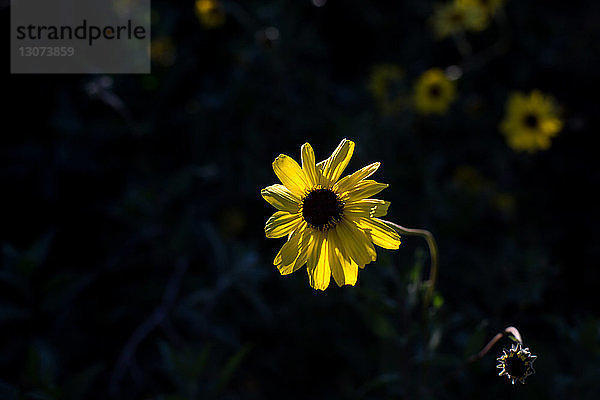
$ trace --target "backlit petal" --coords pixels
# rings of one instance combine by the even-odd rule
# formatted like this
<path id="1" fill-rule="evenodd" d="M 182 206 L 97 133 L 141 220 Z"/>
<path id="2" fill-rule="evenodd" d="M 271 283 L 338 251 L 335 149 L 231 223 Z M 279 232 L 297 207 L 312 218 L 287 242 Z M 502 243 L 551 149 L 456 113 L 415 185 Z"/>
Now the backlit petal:
<path id="1" fill-rule="evenodd" d="M 380 192 L 389 186 L 388 184 L 380 183 L 373 180 L 364 180 L 357 183 L 351 190 L 340 196 L 341 199 L 345 201 L 355 201 L 368 198 Z"/>
<path id="2" fill-rule="evenodd" d="M 277 157 L 273 163 L 273 168 L 275 173 L 282 183 L 296 196 L 302 198 L 307 190 L 309 190 L 310 186 L 307 178 L 304 172 L 295 160 L 288 156 L 282 154 Z"/>
<path id="3" fill-rule="evenodd" d="M 344 258 L 342 261 L 342 266 L 344 273 L 345 284 L 350 285 L 355 285 L 357 280 L 358 272 L 359 265 L 358 265 L 352 260 L 348 258 Z M 364 268 L 364 265 L 361 265 L 360 268 Z"/>
<path id="4" fill-rule="evenodd" d="M 358 201 L 347 203 L 344 207 L 344 214 L 353 219 L 361 217 L 365 217 L 368 218 L 385 216 L 389 207 L 390 202 L 382 200 L 374 199 L 364 199 Z"/>
<path id="5" fill-rule="evenodd" d="M 307 255 L 310 248 L 310 233 L 305 222 L 302 222 L 292 234 L 288 240 L 281 249 L 275 258 L 274 263 L 277 267 L 282 275 L 290 274 L 294 272 L 306 263 Z"/>
<path id="6" fill-rule="evenodd" d="M 313 248 L 315 242 L 311 229 L 305 228 L 302 231 L 302 235 L 300 243 L 299 253 L 298 256 L 291 267 L 293 272 L 297 270 L 303 266 L 307 262 L 308 256 L 311 252 Z"/>
<path id="7" fill-rule="evenodd" d="M 388 249 L 398 249 L 400 244 L 400 237 L 396 230 L 386 224 L 385 221 L 375 218 L 362 218 L 358 220 L 358 227 L 365 230 L 376 246 Z"/>
<path id="8" fill-rule="evenodd" d="M 320 170 L 316 168 L 314 151 L 309 143 L 305 143 L 301 149 L 302 170 L 303 170 L 310 183 L 313 187 L 321 183 L 321 174 Z"/>
<path id="9" fill-rule="evenodd" d="M 329 285 L 331 275 L 331 271 L 329 262 L 328 243 L 323 234 L 319 234 L 311 252 L 309 255 L 307 265 L 307 270 L 309 278 L 309 283 L 314 289 L 321 290 L 325 290 Z"/>
<path id="10" fill-rule="evenodd" d="M 342 194 L 347 191 L 351 190 L 357 183 L 365 179 L 375 173 L 380 166 L 380 162 L 376 162 L 364 167 L 350 175 L 347 176 L 341 179 L 336 183 L 334 184 L 333 188 L 337 193 Z"/>
<path id="11" fill-rule="evenodd" d="M 343 139 L 334 151 L 331 156 L 327 159 L 323 168 L 324 183 L 327 185 L 331 185 L 337 181 L 343 172 L 351 158 L 353 154 L 355 143 L 347 139 Z"/>
<path id="12" fill-rule="evenodd" d="M 369 237 L 362 231 L 356 227 L 354 223 L 345 218 L 344 217 L 336 227 L 336 229 L 340 239 L 340 246 L 343 252 L 347 252 L 352 259 L 359 265 L 365 265 L 376 259 L 376 252 L 370 241 Z"/>
<path id="13" fill-rule="evenodd" d="M 301 229 L 296 229 L 290 236 L 288 240 L 284 244 L 278 253 L 274 260 L 274 264 L 279 266 L 280 265 L 285 266 L 293 264 L 298 255 L 299 251 L 299 247 L 301 236 Z"/>
<path id="14" fill-rule="evenodd" d="M 271 238 L 277 238 L 285 236 L 293 232 L 302 220 L 301 213 L 293 214 L 283 211 L 276 211 L 267 221 L 265 225 L 265 231 L 266 237 Z"/>
<path id="15" fill-rule="evenodd" d="M 291 192 L 286 186 L 280 184 L 276 184 L 267 187 L 261 190 L 261 194 L 264 199 L 280 211 L 286 211 L 292 213 L 298 212 L 300 208 L 300 198 Z"/>
<path id="16" fill-rule="evenodd" d="M 338 235 L 336 230 L 331 230 L 328 234 L 328 241 L 330 242 L 329 249 L 329 255 L 331 266 L 331 272 L 338 286 L 346 285 L 353 285 L 356 283 L 358 271 L 358 266 L 348 257 L 344 257 L 343 252 Z"/>

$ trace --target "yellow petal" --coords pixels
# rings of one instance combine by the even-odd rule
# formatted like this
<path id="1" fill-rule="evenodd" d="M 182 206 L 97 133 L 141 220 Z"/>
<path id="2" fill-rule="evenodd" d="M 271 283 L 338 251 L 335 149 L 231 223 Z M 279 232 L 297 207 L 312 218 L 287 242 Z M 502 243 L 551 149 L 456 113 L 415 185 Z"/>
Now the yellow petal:
<path id="1" fill-rule="evenodd" d="M 322 161 L 316 164 L 317 169 L 321 172 L 321 174 L 323 173 L 325 164 L 326 164 L 327 160 L 326 158 L 326 160 L 322 160 Z"/>
<path id="2" fill-rule="evenodd" d="M 343 139 L 334 151 L 331 156 L 327 159 L 323 168 L 324 183 L 328 186 L 331 185 L 337 181 L 343 172 L 351 158 L 353 153 L 355 144 L 351 141 Z"/>
<path id="3" fill-rule="evenodd" d="M 301 229 L 296 229 L 290 236 L 288 240 L 284 244 L 276 256 L 274 260 L 274 265 L 280 265 L 285 266 L 293 264 L 299 253 L 299 247 L 301 236 Z"/>
<path id="4" fill-rule="evenodd" d="M 311 252 L 313 248 L 315 241 L 311 229 L 305 228 L 302 231 L 302 237 L 300 243 L 300 247 L 298 256 L 291 267 L 292 268 L 291 272 L 294 272 L 303 266 L 307 262 L 308 256 Z"/>
<path id="5" fill-rule="evenodd" d="M 281 249 L 275 258 L 274 263 L 277 267 L 282 275 L 286 275 L 294 272 L 306 263 L 307 255 L 310 248 L 310 231 L 306 227 L 306 223 L 302 222 L 299 226 L 292 234 L 288 240 Z"/>
<path id="6" fill-rule="evenodd" d="M 320 184 L 321 178 L 320 179 L 321 174 L 320 170 L 316 168 L 314 151 L 309 143 L 305 143 L 301 149 L 302 170 L 303 170 L 310 183 L 313 187 Z"/>
<path id="7" fill-rule="evenodd" d="M 266 223 L 265 227 L 265 231 L 266 237 L 271 238 L 277 238 L 285 236 L 293 232 L 302 220 L 301 213 L 293 214 L 283 211 L 278 211 L 272 215 Z"/>
<path id="8" fill-rule="evenodd" d="M 342 194 L 347 191 L 352 189 L 358 182 L 363 180 L 375 173 L 380 166 L 380 162 L 376 162 L 364 167 L 350 175 L 343 178 L 334 184 L 333 188 L 337 193 Z"/>
<path id="9" fill-rule="evenodd" d="M 362 217 L 368 218 L 385 216 L 389 207 L 390 202 L 382 200 L 374 199 L 365 199 L 347 203 L 344 207 L 344 214 L 352 219 Z"/>
<path id="10" fill-rule="evenodd" d="M 365 230 L 375 245 L 388 249 L 398 249 L 400 244 L 400 237 L 396 230 L 386 224 L 385 221 L 375 218 L 360 218 L 358 221 L 359 228 Z"/>
<path id="11" fill-rule="evenodd" d="M 299 198 L 283 185 L 277 184 L 266 187 L 261 190 L 261 194 L 264 199 L 280 211 L 286 211 L 292 213 L 298 212 L 300 208 L 300 198 Z"/>
<path id="12" fill-rule="evenodd" d="M 357 280 L 359 264 L 358 266 L 353 260 L 349 259 L 342 259 L 342 266 L 344 273 L 345 284 L 350 285 L 355 285 Z M 364 268 L 363 264 L 360 268 Z"/>
<path id="13" fill-rule="evenodd" d="M 338 286 L 346 285 L 353 285 L 356 283 L 358 271 L 358 266 L 348 257 L 344 257 L 341 251 L 341 246 L 339 237 L 336 230 L 332 230 L 328 232 L 328 239 L 330 243 L 329 248 L 329 256 L 331 264 L 331 272 Z"/>
<path id="14" fill-rule="evenodd" d="M 335 226 L 340 239 L 340 248 L 343 254 L 347 254 L 359 265 L 365 265 L 376 259 L 376 252 L 368 236 L 364 232 L 357 228 L 355 224 L 345 217 Z"/>
<path id="15" fill-rule="evenodd" d="M 350 202 L 368 198 L 380 192 L 389 186 L 388 184 L 379 183 L 373 180 L 364 180 L 357 183 L 351 190 L 340 196 L 342 200 Z"/>
<path id="16" fill-rule="evenodd" d="M 296 196 L 302 198 L 306 192 L 310 187 L 308 180 L 304 172 L 295 160 L 288 156 L 282 154 L 277 157 L 273 163 L 273 168 L 275 173 L 283 184 Z"/>
<path id="17" fill-rule="evenodd" d="M 329 260 L 328 243 L 323 234 L 320 234 L 315 243 L 311 253 L 308 258 L 307 270 L 309 278 L 309 283 L 315 290 L 325 290 L 329 284 L 331 276 L 331 272 Z"/>

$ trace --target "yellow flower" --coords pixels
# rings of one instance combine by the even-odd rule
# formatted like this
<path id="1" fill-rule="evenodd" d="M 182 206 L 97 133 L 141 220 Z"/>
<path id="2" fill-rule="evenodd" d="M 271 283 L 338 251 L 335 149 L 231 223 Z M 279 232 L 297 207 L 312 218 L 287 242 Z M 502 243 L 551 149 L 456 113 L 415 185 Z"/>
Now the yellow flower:
<path id="1" fill-rule="evenodd" d="M 216 0 L 196 0 L 195 6 L 197 15 L 201 23 L 205 28 L 210 29 L 218 27 L 222 25 L 225 21 L 225 12 L 223 7 L 220 1 Z"/>
<path id="2" fill-rule="evenodd" d="M 306 264 L 310 286 L 323 291 L 328 287 L 331 275 L 339 286 L 356 284 L 359 269 L 377 258 L 373 244 L 388 249 L 399 249 L 400 236 L 387 222 L 378 218 L 386 215 L 390 202 L 368 198 L 385 189 L 388 185 L 368 179 L 379 167 L 379 162 L 371 164 L 339 180 L 354 151 L 354 143 L 344 138 L 329 158 L 316 164 L 312 147 L 306 142 L 301 149 L 301 166 L 290 157 L 282 154 L 275 159 L 273 167 L 275 173 L 282 183 L 273 185 L 261 190 L 261 196 L 278 210 L 265 224 L 265 233 L 268 238 L 288 237 L 286 242 L 273 260 L 282 275 L 290 274 Z"/>
<path id="3" fill-rule="evenodd" d="M 534 152 L 538 150 L 544 150 L 549 148 L 551 144 L 551 138 L 557 135 L 562 128 L 563 123 L 558 114 L 557 105 L 552 97 L 544 95 L 538 90 L 534 90 L 528 95 L 519 92 L 514 93 L 510 96 L 506 106 L 506 114 L 500 126 L 501 132 L 505 135 L 508 145 L 513 149 L 517 151 L 525 151 Z"/>
<path id="4" fill-rule="evenodd" d="M 503 6 L 506 0 L 469 0 L 476 3 L 485 9 L 488 14 L 490 15 L 494 15 L 497 11 L 497 10 Z"/>
<path id="5" fill-rule="evenodd" d="M 376 100 L 381 113 L 385 115 L 392 115 L 402 110 L 406 104 L 406 99 L 403 92 L 404 71 L 399 66 L 392 64 L 380 64 L 374 66 L 369 77 L 367 87 L 372 96 Z"/>
<path id="6" fill-rule="evenodd" d="M 476 0 L 454 0 L 454 1 L 435 7 L 434 12 L 430 20 L 435 36 L 440 39 L 466 31 L 480 31 L 485 29 L 489 23 L 489 19 L 485 9 Z"/>
<path id="7" fill-rule="evenodd" d="M 423 114 L 442 114 L 446 113 L 450 105 L 456 99 L 456 86 L 454 81 L 449 80 L 441 69 L 437 68 L 433 68 L 424 72 L 416 81 L 414 91 L 414 105 L 417 111 Z"/>

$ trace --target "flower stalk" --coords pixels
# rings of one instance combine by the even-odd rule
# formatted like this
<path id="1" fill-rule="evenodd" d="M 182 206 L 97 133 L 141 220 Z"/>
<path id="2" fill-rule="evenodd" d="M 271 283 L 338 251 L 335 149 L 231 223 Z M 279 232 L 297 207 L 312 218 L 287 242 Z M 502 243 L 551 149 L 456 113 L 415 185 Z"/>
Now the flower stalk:
<path id="1" fill-rule="evenodd" d="M 433 234 L 427 230 L 422 229 L 406 228 L 390 221 L 386 222 L 397 231 L 400 235 L 416 236 L 424 238 L 428 244 L 430 255 L 431 265 L 429 273 L 429 277 L 425 284 L 427 287 L 424 300 L 424 309 L 428 308 L 432 300 L 438 273 L 438 248 Z"/>

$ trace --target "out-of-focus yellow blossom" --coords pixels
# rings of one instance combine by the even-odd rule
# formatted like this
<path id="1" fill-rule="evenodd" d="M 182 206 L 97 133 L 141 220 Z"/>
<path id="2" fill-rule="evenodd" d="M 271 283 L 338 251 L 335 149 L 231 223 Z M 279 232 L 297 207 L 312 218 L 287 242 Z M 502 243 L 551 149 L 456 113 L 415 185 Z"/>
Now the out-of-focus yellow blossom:
<path id="1" fill-rule="evenodd" d="M 492 181 L 484 176 L 473 166 L 463 165 L 456 168 L 452 177 L 452 182 L 454 186 L 466 195 L 472 198 L 484 198 L 488 203 L 507 217 L 511 217 L 516 207 L 516 198 L 510 193 L 498 190 L 497 185 Z"/>
<path id="2" fill-rule="evenodd" d="M 449 80 L 441 69 L 437 68 L 433 68 L 424 72 L 417 80 L 414 87 L 414 106 L 417 112 L 424 114 L 445 114 L 456 97 L 456 85 L 454 81 Z"/>
<path id="3" fill-rule="evenodd" d="M 170 37 L 166 36 L 167 37 L 161 37 L 154 39 L 152 39 L 150 47 L 151 55 L 151 60 L 155 63 L 165 67 L 171 66 L 175 59 L 175 45 Z"/>
<path id="4" fill-rule="evenodd" d="M 539 150 L 545 150 L 549 148 L 551 144 L 551 139 L 557 135 L 562 128 L 563 123 L 558 114 L 558 108 L 553 98 L 544 94 L 538 90 L 534 90 L 529 94 L 518 92 L 512 94 L 507 101 L 505 117 L 500 125 L 500 130 L 505 136 L 508 145 L 513 149 L 517 151 L 522 151 L 535 152 Z"/>
<path id="5" fill-rule="evenodd" d="M 196 0 L 195 6 L 197 15 L 201 23 L 205 28 L 210 29 L 218 27 L 224 24 L 225 20 L 225 11 L 223 6 L 220 1 L 216 0 Z"/>
<path id="6" fill-rule="evenodd" d="M 405 74 L 403 70 L 398 66 L 394 64 L 378 64 L 373 67 L 368 79 L 368 83 L 367 88 L 375 100 L 382 114 L 387 115 L 391 115 L 399 112 L 407 105 L 407 91 L 404 80 Z"/>
<path id="7" fill-rule="evenodd" d="M 471 1 L 478 4 L 479 5 L 485 9 L 488 14 L 493 15 L 503 6 L 506 0 L 469 0 Z"/>
<path id="8" fill-rule="evenodd" d="M 436 6 L 430 20 L 431 25 L 435 36 L 440 39 L 466 31 L 482 31 L 488 26 L 489 20 L 488 13 L 484 7 L 475 0 L 455 0 L 448 3 Z"/>
<path id="9" fill-rule="evenodd" d="M 489 191 L 491 184 L 478 170 L 473 167 L 466 165 L 462 165 L 455 169 L 452 179 L 455 185 L 465 192 L 470 195 L 478 195 L 485 191 Z"/>
<path id="10" fill-rule="evenodd" d="M 516 200 L 515 196 L 509 193 L 505 192 L 495 192 L 492 198 L 492 202 L 494 206 L 506 216 L 511 216 L 514 214 L 516 206 Z"/>

